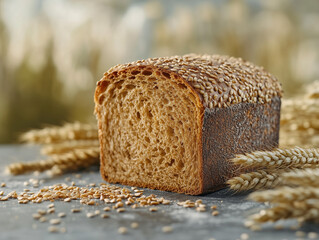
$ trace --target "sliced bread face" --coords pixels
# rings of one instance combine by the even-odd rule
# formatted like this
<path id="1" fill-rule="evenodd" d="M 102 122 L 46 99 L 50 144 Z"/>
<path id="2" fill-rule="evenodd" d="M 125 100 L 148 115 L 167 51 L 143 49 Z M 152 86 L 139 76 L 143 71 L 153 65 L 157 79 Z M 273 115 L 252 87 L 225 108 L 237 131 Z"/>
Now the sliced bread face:
<path id="1" fill-rule="evenodd" d="M 166 58 L 149 59 L 111 68 L 98 83 L 95 94 L 95 112 L 98 120 L 101 151 L 101 175 L 108 182 L 196 195 L 217 190 L 225 186 L 225 181 L 239 171 L 228 160 L 236 154 L 257 150 L 272 149 L 278 145 L 281 87 L 277 80 L 262 69 L 240 59 L 214 55 L 186 55 Z"/>

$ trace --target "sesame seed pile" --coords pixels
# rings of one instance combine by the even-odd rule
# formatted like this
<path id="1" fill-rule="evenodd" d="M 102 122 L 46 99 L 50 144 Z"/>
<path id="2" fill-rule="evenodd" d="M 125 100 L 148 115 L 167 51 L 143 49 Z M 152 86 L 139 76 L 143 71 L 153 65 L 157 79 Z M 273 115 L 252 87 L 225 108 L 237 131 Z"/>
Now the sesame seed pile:
<path id="1" fill-rule="evenodd" d="M 105 78 L 113 78 L 119 74 L 128 71 L 146 67 L 149 71 L 155 71 L 159 69 L 163 76 L 170 79 L 172 75 L 176 78 L 180 77 L 187 81 L 196 91 L 201 96 L 204 107 L 211 108 L 220 108 L 227 107 L 231 105 L 243 102 L 256 103 L 265 103 L 270 102 L 273 97 L 277 96 L 281 97 L 282 93 L 281 86 L 276 78 L 266 71 L 261 67 L 256 66 L 251 63 L 238 58 L 215 55 L 202 55 L 188 54 L 190 55 L 167 57 L 146 59 L 122 65 L 117 65 L 109 70 L 105 74 Z"/>

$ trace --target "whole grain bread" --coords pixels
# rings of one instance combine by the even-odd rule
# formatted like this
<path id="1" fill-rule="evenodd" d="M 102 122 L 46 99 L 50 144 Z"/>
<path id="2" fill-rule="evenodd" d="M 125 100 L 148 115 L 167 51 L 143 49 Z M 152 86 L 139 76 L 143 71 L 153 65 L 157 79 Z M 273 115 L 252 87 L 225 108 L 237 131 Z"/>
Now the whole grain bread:
<path id="1" fill-rule="evenodd" d="M 262 68 L 238 58 L 214 55 L 191 55 L 147 59 L 111 68 L 97 84 L 95 95 L 95 112 L 98 120 L 100 147 L 101 145 L 101 176 L 109 182 L 196 195 L 217 190 L 225 186 L 226 180 L 242 171 L 231 164 L 228 160 L 237 154 L 260 150 L 270 150 L 278 145 L 279 130 L 281 87 L 277 79 Z"/>

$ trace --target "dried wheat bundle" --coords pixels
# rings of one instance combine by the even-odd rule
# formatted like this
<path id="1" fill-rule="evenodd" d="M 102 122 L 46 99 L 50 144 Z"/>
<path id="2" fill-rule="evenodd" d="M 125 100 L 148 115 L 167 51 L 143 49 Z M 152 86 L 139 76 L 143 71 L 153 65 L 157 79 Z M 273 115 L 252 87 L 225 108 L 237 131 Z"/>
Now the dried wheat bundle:
<path id="1" fill-rule="evenodd" d="M 43 171 L 48 170 L 56 166 L 64 171 L 78 170 L 79 169 L 86 168 L 90 166 L 99 164 L 99 158 L 100 150 L 98 146 L 93 148 L 87 149 L 80 150 L 82 149 L 76 149 L 70 152 L 64 154 L 58 155 L 54 155 L 47 160 L 43 160 L 23 163 L 24 162 L 10 164 L 7 168 L 7 170 L 10 174 L 17 175 L 22 174 L 33 171 L 38 171 L 42 172 Z"/>
<path id="2" fill-rule="evenodd" d="M 245 173 L 237 177 L 234 177 L 228 180 L 227 183 L 231 189 L 239 192 L 242 191 L 246 191 L 254 189 L 255 190 L 265 188 L 273 188 L 279 184 L 279 173 L 273 172 L 269 172 L 262 170 L 258 170 L 260 171 Z"/>
<path id="3" fill-rule="evenodd" d="M 297 147 L 290 149 L 277 149 L 273 151 L 258 151 L 242 155 L 238 155 L 232 160 L 235 164 L 239 164 L 245 167 L 250 167 L 258 169 L 276 169 L 299 168 L 303 168 L 306 166 L 319 166 L 319 149 L 305 149 Z"/>
<path id="4" fill-rule="evenodd" d="M 281 181 L 286 185 L 306 186 L 307 188 L 308 186 L 315 187 L 319 187 L 319 169 L 306 169 L 302 170 L 295 170 L 283 173 L 281 176 Z"/>
<path id="5" fill-rule="evenodd" d="M 65 141 L 60 143 L 55 143 L 44 145 L 41 149 L 41 153 L 46 155 L 63 154 L 74 150 L 75 149 L 83 149 L 94 148 L 99 146 L 99 141 L 97 140 L 73 140 L 69 141 Z"/>
<path id="6" fill-rule="evenodd" d="M 49 127 L 39 130 L 32 130 L 21 135 L 21 140 L 29 143 L 35 143 L 44 144 L 55 143 L 72 140 L 94 139 L 98 139 L 98 130 L 96 124 L 85 124 L 77 122 L 73 123 L 69 123 L 65 124 L 61 127 Z"/>

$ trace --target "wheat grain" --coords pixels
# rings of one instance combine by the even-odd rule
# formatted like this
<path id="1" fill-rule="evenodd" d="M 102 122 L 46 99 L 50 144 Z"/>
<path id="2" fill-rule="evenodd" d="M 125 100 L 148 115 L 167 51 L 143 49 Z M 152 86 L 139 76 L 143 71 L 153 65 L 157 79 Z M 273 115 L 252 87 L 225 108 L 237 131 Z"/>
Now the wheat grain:
<path id="1" fill-rule="evenodd" d="M 96 124 L 85 124 L 76 122 L 74 123 L 69 123 L 65 124 L 61 127 L 49 127 L 39 130 L 32 130 L 21 135 L 20 140 L 24 142 L 33 143 L 47 144 L 52 143 L 57 143 L 62 141 L 71 140 L 89 139 L 93 140 L 94 139 L 98 139 L 98 130 Z"/>
<path id="2" fill-rule="evenodd" d="M 256 189 L 267 188 L 272 188 L 278 185 L 279 183 L 279 177 L 278 173 L 274 172 L 268 172 L 263 170 L 259 170 L 259 171 L 241 174 L 240 176 L 234 177 L 228 180 L 227 183 L 230 187 L 232 189 L 239 192 L 240 191 L 247 191 L 253 189 L 258 190 Z"/>
<path id="3" fill-rule="evenodd" d="M 258 192 L 250 193 L 249 198 L 255 201 L 262 202 L 272 202 L 270 203 L 276 202 L 280 202 L 282 203 L 296 201 L 303 201 L 310 198 L 319 198 L 319 188 L 311 187 L 297 187 L 295 188 L 289 187 L 283 186 L 285 187 L 281 187 L 274 190 L 269 190 Z"/>
<path id="4" fill-rule="evenodd" d="M 319 169 L 305 169 L 303 170 L 295 170 L 283 173 L 281 177 L 283 184 L 290 185 L 304 186 L 319 187 Z"/>
<path id="5" fill-rule="evenodd" d="M 236 164 L 242 165 L 246 167 L 259 168 L 273 169 L 300 168 L 304 167 L 307 165 L 319 166 L 319 153 L 318 149 L 305 149 L 298 147 L 290 149 L 277 149 L 273 151 L 258 151 L 242 155 L 237 155 L 232 161 Z"/>
<path id="6" fill-rule="evenodd" d="M 15 175 L 23 174 L 32 171 L 44 171 L 50 169 L 55 166 L 63 171 L 71 171 L 77 170 L 82 168 L 86 168 L 90 166 L 99 164 L 99 159 L 100 149 L 96 147 L 94 148 L 81 150 L 76 149 L 71 152 L 61 155 L 55 155 L 50 158 L 46 160 L 42 160 L 38 161 L 23 163 L 24 162 L 18 163 L 14 163 L 7 166 L 7 171 L 12 174 Z"/>

